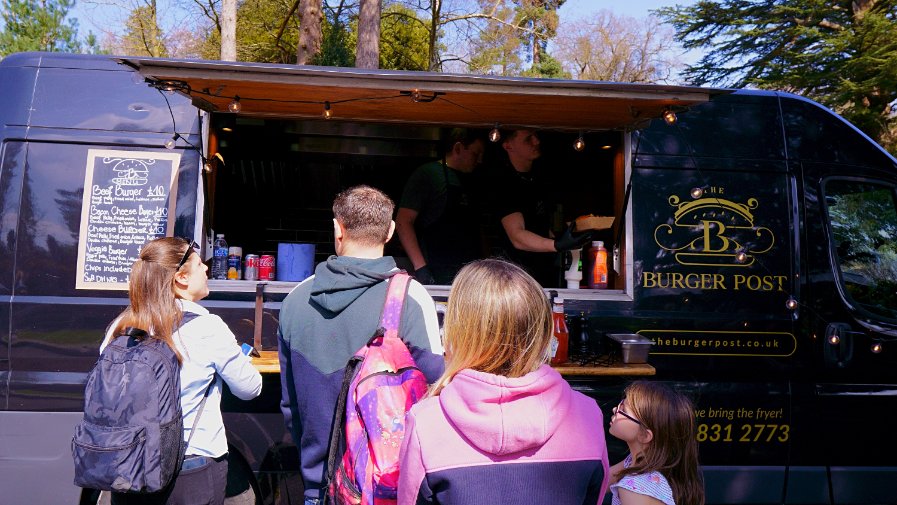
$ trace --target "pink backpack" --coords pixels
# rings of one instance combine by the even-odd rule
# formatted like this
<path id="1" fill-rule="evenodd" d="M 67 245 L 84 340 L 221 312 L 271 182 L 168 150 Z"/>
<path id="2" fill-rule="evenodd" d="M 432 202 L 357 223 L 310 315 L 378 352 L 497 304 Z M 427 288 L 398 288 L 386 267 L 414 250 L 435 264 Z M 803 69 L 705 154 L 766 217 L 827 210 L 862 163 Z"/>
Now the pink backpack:
<path id="1" fill-rule="evenodd" d="M 399 453 L 405 431 L 405 413 L 427 393 L 427 383 L 423 374 L 417 367 L 408 349 L 397 334 L 410 275 L 403 272 L 393 276 L 390 280 L 379 327 L 372 338 L 348 362 L 340 395 L 336 407 L 327 465 L 327 493 L 324 503 L 346 504 L 387 505 L 396 504 L 399 471 Z"/>

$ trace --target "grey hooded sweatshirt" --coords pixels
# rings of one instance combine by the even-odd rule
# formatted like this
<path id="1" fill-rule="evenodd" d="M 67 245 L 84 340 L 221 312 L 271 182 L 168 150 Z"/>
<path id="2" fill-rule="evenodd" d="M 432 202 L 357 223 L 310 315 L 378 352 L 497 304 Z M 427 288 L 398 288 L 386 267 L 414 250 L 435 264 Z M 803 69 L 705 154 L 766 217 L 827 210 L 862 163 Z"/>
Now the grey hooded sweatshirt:
<path id="1" fill-rule="evenodd" d="M 332 256 L 316 267 L 315 274 L 298 285 L 284 300 L 280 312 L 278 339 L 282 389 L 281 407 L 287 426 L 299 448 L 302 474 L 306 498 L 320 498 L 324 478 L 328 447 L 334 411 L 348 361 L 374 334 L 378 326 L 387 290 L 387 279 L 399 271 L 392 257 L 373 259 Z M 435 381 L 444 370 L 443 352 L 433 300 L 419 282 L 411 280 L 402 312 L 399 335 L 407 344 L 416 363 L 430 383 Z"/>

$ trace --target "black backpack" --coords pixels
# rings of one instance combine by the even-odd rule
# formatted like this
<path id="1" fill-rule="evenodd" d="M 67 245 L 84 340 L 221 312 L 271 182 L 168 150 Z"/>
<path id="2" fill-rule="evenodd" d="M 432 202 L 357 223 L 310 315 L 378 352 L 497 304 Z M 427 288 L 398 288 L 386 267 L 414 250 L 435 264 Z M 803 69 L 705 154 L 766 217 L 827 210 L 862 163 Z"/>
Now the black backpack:
<path id="1" fill-rule="evenodd" d="M 182 413 L 180 399 L 180 368 L 176 355 L 168 345 L 158 339 L 148 338 L 145 331 L 127 327 L 126 334 L 117 337 L 105 347 L 98 361 L 88 376 L 85 391 L 84 418 L 77 426 L 71 443 L 75 469 L 75 485 L 87 488 L 119 492 L 146 493 L 158 492 L 165 488 L 179 471 L 189 442 L 184 442 Z M 191 438 L 212 384 L 205 393 L 191 433 Z M 181 326 L 199 315 L 184 311 Z"/>

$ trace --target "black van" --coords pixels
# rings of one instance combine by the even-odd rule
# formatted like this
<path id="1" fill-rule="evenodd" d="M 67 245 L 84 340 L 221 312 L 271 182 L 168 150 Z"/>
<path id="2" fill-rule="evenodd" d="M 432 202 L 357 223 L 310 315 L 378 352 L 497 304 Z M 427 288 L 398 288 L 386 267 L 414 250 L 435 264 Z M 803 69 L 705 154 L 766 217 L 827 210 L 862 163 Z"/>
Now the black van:
<path id="1" fill-rule="evenodd" d="M 547 288 L 564 297 L 572 327 L 574 360 L 608 349 L 608 334 L 637 334 L 650 339 L 653 380 L 665 381 L 694 397 L 708 503 L 895 503 L 897 407 L 897 160 L 827 108 L 787 93 L 703 88 L 141 58 L 25 53 L 0 60 L 0 267 L 0 429 L 0 493 L 8 503 L 76 503 L 90 496 L 72 485 L 70 438 L 82 407 L 84 381 L 97 356 L 104 328 L 127 303 L 125 283 L 130 262 L 145 239 L 164 234 L 191 237 L 208 247 L 217 232 L 246 253 L 275 254 L 280 243 L 315 244 L 314 262 L 333 253 L 329 208 L 336 191 L 361 182 L 377 186 L 397 200 L 413 168 L 439 156 L 439 142 L 449 127 L 538 129 L 546 165 L 562 194 L 561 223 L 586 213 L 614 217 L 613 228 L 597 233 L 615 256 L 607 290 Z M 279 414 L 279 375 L 266 372 L 262 397 L 248 403 L 225 397 L 233 496 L 249 488 L 261 503 L 302 503 L 298 456 Z M 210 281 L 211 295 L 202 303 L 227 321 L 240 340 L 273 352 L 279 305 L 296 282 Z M 567 374 L 571 385 L 597 399 L 607 417 L 631 376 Z M 613 463 L 625 456 L 625 445 L 608 437 Z M 445 300 L 447 286 L 429 286 L 436 300 Z M 387 252 L 402 260 L 401 246 L 389 243 Z"/>

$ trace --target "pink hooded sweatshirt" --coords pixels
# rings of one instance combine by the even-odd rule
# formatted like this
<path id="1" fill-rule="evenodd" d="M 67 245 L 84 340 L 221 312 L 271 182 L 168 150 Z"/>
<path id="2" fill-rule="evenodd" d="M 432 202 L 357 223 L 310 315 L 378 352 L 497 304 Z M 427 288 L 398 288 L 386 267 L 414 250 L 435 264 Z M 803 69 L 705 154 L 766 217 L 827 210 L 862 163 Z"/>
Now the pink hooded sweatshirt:
<path id="1" fill-rule="evenodd" d="M 513 379 L 466 369 L 457 374 L 438 396 L 421 401 L 410 410 L 402 449 L 398 504 L 533 504 L 576 505 L 601 503 L 607 488 L 609 471 L 602 413 L 595 401 L 576 391 L 551 367 L 544 365 L 537 370 L 522 377 Z"/>

